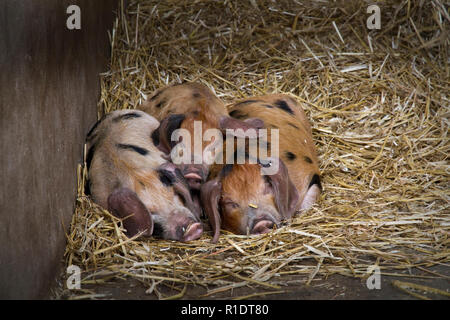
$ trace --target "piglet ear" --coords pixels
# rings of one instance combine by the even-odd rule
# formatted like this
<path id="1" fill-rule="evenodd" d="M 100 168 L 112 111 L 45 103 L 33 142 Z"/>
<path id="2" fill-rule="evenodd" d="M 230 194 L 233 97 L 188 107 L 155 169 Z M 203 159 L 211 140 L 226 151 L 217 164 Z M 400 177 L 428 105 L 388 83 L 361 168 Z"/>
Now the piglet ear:
<path id="1" fill-rule="evenodd" d="M 224 131 L 227 129 L 231 129 L 235 131 L 239 129 L 245 132 L 250 129 L 254 129 L 255 136 L 250 135 L 246 135 L 241 137 L 238 132 L 233 135 L 239 138 L 249 137 L 250 138 L 257 138 L 257 130 L 264 127 L 264 121 L 258 118 L 249 118 L 244 121 L 227 116 L 222 116 L 219 121 L 219 126 L 222 131 Z"/>
<path id="2" fill-rule="evenodd" d="M 299 193 L 297 189 L 289 177 L 288 170 L 284 163 L 281 159 L 277 158 L 273 161 L 278 161 L 278 171 L 274 174 L 270 175 L 266 175 L 268 181 L 272 187 L 275 199 L 275 202 L 279 211 L 279 212 L 284 219 L 288 219 L 292 217 L 295 213 L 298 208 L 299 204 Z"/>
<path id="3" fill-rule="evenodd" d="M 201 203 L 209 220 L 211 226 L 213 230 L 213 237 L 212 242 L 216 244 L 220 235 L 221 220 L 219 211 L 218 206 L 222 187 L 221 183 L 218 178 L 205 182 L 201 187 L 200 191 Z"/>
<path id="4" fill-rule="evenodd" d="M 108 206 L 108 210 L 114 215 L 122 220 L 123 225 L 126 230 L 126 234 L 128 237 L 132 237 L 140 232 L 144 231 L 143 236 L 151 236 L 153 232 L 153 223 L 151 215 L 136 193 L 127 188 L 117 188 L 109 196 L 107 200 Z"/>
<path id="5" fill-rule="evenodd" d="M 172 142 L 171 139 L 172 134 L 175 130 L 180 128 L 181 124 L 186 118 L 184 114 L 172 114 L 165 118 L 160 122 L 160 126 L 152 133 L 151 137 L 156 147 L 164 153 L 169 154 L 173 146 L 177 142 Z"/>

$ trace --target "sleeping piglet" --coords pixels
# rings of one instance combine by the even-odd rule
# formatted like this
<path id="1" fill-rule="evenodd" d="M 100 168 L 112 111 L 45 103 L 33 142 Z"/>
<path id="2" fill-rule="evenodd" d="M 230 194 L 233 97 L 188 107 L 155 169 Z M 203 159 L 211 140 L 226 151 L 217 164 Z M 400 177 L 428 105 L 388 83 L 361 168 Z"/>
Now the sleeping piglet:
<path id="1" fill-rule="evenodd" d="M 181 241 L 187 241 L 197 239 L 201 236 L 203 229 L 200 219 L 200 209 L 192 200 L 189 188 L 186 181 L 181 173 L 152 142 L 151 135 L 159 126 L 159 122 L 151 116 L 139 110 L 118 110 L 107 114 L 95 124 L 88 134 L 86 140 L 88 153 L 86 159 L 89 175 L 89 188 L 94 201 L 108 210 L 121 219 L 126 230 L 126 235 L 130 237 L 142 231 L 144 236 L 152 236 Z"/>
<path id="2" fill-rule="evenodd" d="M 262 96 L 252 97 L 237 102 L 228 106 L 231 116 L 237 119 L 244 120 L 250 118 L 257 117 L 264 121 L 264 125 L 268 130 L 275 129 L 279 131 L 279 156 L 286 165 L 290 178 L 297 189 L 299 193 L 298 202 L 296 205 L 296 211 L 309 208 L 318 198 L 322 190 L 320 179 L 320 173 L 318 163 L 318 159 L 309 122 L 303 110 L 293 97 L 285 94 L 270 94 Z M 271 135 L 268 135 L 268 140 L 270 144 Z"/>
<path id="3" fill-rule="evenodd" d="M 247 154 L 244 163 L 236 163 L 235 159 L 226 163 L 213 165 L 208 180 L 201 188 L 201 202 L 208 217 L 213 230 L 213 237 L 212 242 L 217 242 L 220 234 L 220 229 L 228 230 L 236 234 L 261 234 L 269 232 L 283 221 L 290 218 L 294 215 L 299 196 L 297 190 L 289 177 L 287 169 L 283 161 L 278 158 L 268 157 L 262 161 L 250 162 Z M 276 165 L 276 171 L 265 175 L 263 169 Z"/>
<path id="4" fill-rule="evenodd" d="M 169 153 L 180 141 L 172 141 L 172 135 L 176 129 L 186 130 L 190 135 L 192 140 L 185 142 L 190 151 L 190 159 L 178 167 L 186 178 L 191 189 L 197 192 L 208 176 L 210 164 L 203 156 L 206 150 L 211 149 L 214 143 L 213 138 L 204 139 L 204 134 L 210 129 L 222 130 L 241 128 L 245 130 L 252 127 L 253 118 L 242 121 L 230 117 L 224 103 L 205 85 L 193 82 L 185 82 L 185 83 L 166 86 L 155 91 L 148 100 L 143 103 L 139 108 L 161 121 L 159 129 L 152 136 L 154 142 L 164 153 Z M 195 141 L 202 141 L 200 148 L 196 145 Z"/>
<path id="5" fill-rule="evenodd" d="M 232 164 L 216 165 L 211 168 L 210 180 L 201 187 L 201 200 L 214 231 L 213 243 L 218 240 L 220 228 L 239 234 L 256 234 L 269 232 L 273 226 L 277 226 L 283 220 L 288 219 L 301 210 L 309 208 L 317 199 L 321 192 L 320 172 L 318 166 L 318 160 L 312 137 L 311 128 L 303 110 L 292 97 L 282 94 L 272 94 L 263 96 L 248 98 L 228 106 L 231 116 L 238 120 L 247 121 L 256 117 L 264 122 L 264 126 L 268 131 L 266 137 L 268 159 L 258 159 L 258 164 L 251 164 L 247 162 L 243 164 Z M 274 174 L 260 175 L 261 167 L 278 163 L 278 169 Z M 278 133 L 277 144 L 278 148 L 277 157 L 272 154 L 272 147 L 275 142 L 272 137 L 272 128 Z"/>

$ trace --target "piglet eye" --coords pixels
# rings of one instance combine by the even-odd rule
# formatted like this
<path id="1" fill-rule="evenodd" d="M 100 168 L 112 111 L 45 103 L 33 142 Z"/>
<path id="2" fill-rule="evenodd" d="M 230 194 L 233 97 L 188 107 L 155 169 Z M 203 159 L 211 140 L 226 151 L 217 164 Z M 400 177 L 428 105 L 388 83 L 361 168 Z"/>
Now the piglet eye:
<path id="1" fill-rule="evenodd" d="M 236 202 L 229 200 L 225 200 L 224 203 L 224 205 L 233 209 L 235 209 L 239 208 L 239 206 Z"/>

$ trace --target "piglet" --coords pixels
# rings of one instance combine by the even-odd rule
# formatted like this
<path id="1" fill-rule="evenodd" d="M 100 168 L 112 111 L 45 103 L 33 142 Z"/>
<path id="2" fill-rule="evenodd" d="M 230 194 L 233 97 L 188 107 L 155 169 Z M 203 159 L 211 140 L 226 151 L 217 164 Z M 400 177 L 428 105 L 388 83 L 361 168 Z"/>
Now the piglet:
<path id="1" fill-rule="evenodd" d="M 289 177 L 287 169 L 282 160 L 277 157 L 268 155 L 262 155 L 260 148 L 267 149 L 268 145 L 266 140 L 259 131 L 264 127 L 264 123 L 261 119 L 253 118 L 230 122 L 226 118 L 221 121 L 221 125 L 234 130 L 225 130 L 225 137 L 222 149 L 211 168 L 208 180 L 201 188 L 201 203 L 213 229 L 213 242 L 217 242 L 222 228 L 237 234 L 261 234 L 269 232 L 285 220 L 291 218 L 295 211 L 298 200 L 298 192 Z"/>
<path id="2" fill-rule="evenodd" d="M 315 203 L 322 190 L 318 160 L 317 154 L 312 135 L 310 124 L 304 111 L 294 98 L 285 94 L 270 94 L 268 95 L 247 98 L 232 104 L 228 106 L 230 115 L 236 119 L 243 120 L 255 117 L 255 116 L 264 121 L 264 125 L 268 130 L 275 129 L 279 131 L 279 156 L 286 165 L 290 178 L 300 194 L 296 206 L 296 211 L 307 209 Z M 270 144 L 271 135 L 268 135 L 268 140 Z"/>
<path id="3" fill-rule="evenodd" d="M 281 159 L 268 157 L 257 163 L 250 163 L 248 157 L 243 164 L 231 163 L 216 165 L 212 168 L 209 180 L 201 188 L 201 202 L 208 217 L 213 230 L 213 237 L 212 242 L 217 242 L 220 235 L 220 229 L 228 230 L 236 234 L 261 234 L 270 232 L 273 228 L 280 225 L 282 221 L 289 219 L 294 215 L 298 201 L 299 195 L 288 174 L 287 168 Z M 263 169 L 276 164 L 277 172 L 265 175 Z"/>
<path id="4" fill-rule="evenodd" d="M 172 135 L 176 129 L 182 129 L 187 130 L 190 134 L 191 140 L 186 142 L 189 146 L 191 153 L 190 159 L 187 163 L 179 164 L 178 167 L 188 182 L 191 189 L 198 192 L 201 186 L 207 179 L 211 162 L 207 161 L 203 156 L 205 152 L 213 147 L 214 142 L 212 138 L 208 141 L 205 141 L 203 136 L 208 129 L 215 129 L 223 131 L 227 129 L 244 128 L 245 130 L 252 127 L 252 122 L 256 119 L 250 119 L 245 122 L 230 117 L 224 103 L 206 86 L 202 84 L 193 82 L 185 82 L 185 83 L 166 86 L 155 91 L 139 108 L 149 114 L 155 117 L 162 122 L 159 128 L 153 135 L 153 141 L 158 148 L 166 153 L 170 153 L 179 141 L 172 141 Z M 196 153 L 195 143 L 196 139 L 203 142 L 200 150 Z"/>
<path id="5" fill-rule="evenodd" d="M 200 219 L 200 208 L 193 202 L 188 185 L 182 174 L 153 143 L 151 136 L 159 126 L 159 122 L 151 116 L 139 110 L 118 110 L 107 114 L 95 124 L 88 134 L 86 140 L 88 153 L 86 159 L 89 175 L 89 188 L 94 201 L 110 211 L 122 220 L 127 236 L 132 237 L 141 232 L 145 236 L 151 236 L 180 241 L 188 241 L 198 239 L 204 230 Z"/>

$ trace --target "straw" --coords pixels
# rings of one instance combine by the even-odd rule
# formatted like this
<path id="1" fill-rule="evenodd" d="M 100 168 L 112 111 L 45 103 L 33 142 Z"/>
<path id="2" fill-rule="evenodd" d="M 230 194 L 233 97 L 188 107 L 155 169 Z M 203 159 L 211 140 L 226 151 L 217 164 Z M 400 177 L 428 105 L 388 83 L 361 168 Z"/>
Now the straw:
<path id="1" fill-rule="evenodd" d="M 365 279 L 369 265 L 379 265 L 382 275 L 394 275 L 411 279 L 445 278 L 445 274 L 433 271 L 432 266 L 449 266 L 450 258 L 449 118 L 450 114 L 449 18 L 443 1 L 399 1 L 379 2 L 382 21 L 381 30 L 368 30 L 365 23 L 368 1 L 295 1 L 285 0 L 265 3 L 256 1 L 186 1 L 129 1 L 126 9 L 121 2 L 114 28 L 110 33 L 112 51 L 109 69 L 101 74 L 101 93 L 98 116 L 116 109 L 135 108 L 156 89 L 170 83 L 197 81 L 205 84 L 227 103 L 245 97 L 274 92 L 291 93 L 301 104 L 310 120 L 319 157 L 324 191 L 317 204 L 269 234 L 254 236 L 241 236 L 223 232 L 217 244 L 211 244 L 211 234 L 207 232 L 199 240 L 183 243 L 158 239 L 131 240 L 126 237 L 119 221 L 83 193 L 88 174 L 84 164 L 78 168 L 78 192 L 76 209 L 67 231 L 66 264 L 78 265 L 82 271 L 82 288 L 94 280 L 112 283 L 137 279 L 152 299 L 231 297 L 236 288 L 251 289 L 250 293 L 235 298 L 274 297 L 292 276 L 299 276 L 310 285 L 333 274 Z M 61 288 L 60 296 L 73 298 L 108 298 L 96 293 L 94 287 L 88 292 Z M 417 266 L 428 276 L 417 276 L 407 272 Z"/>

